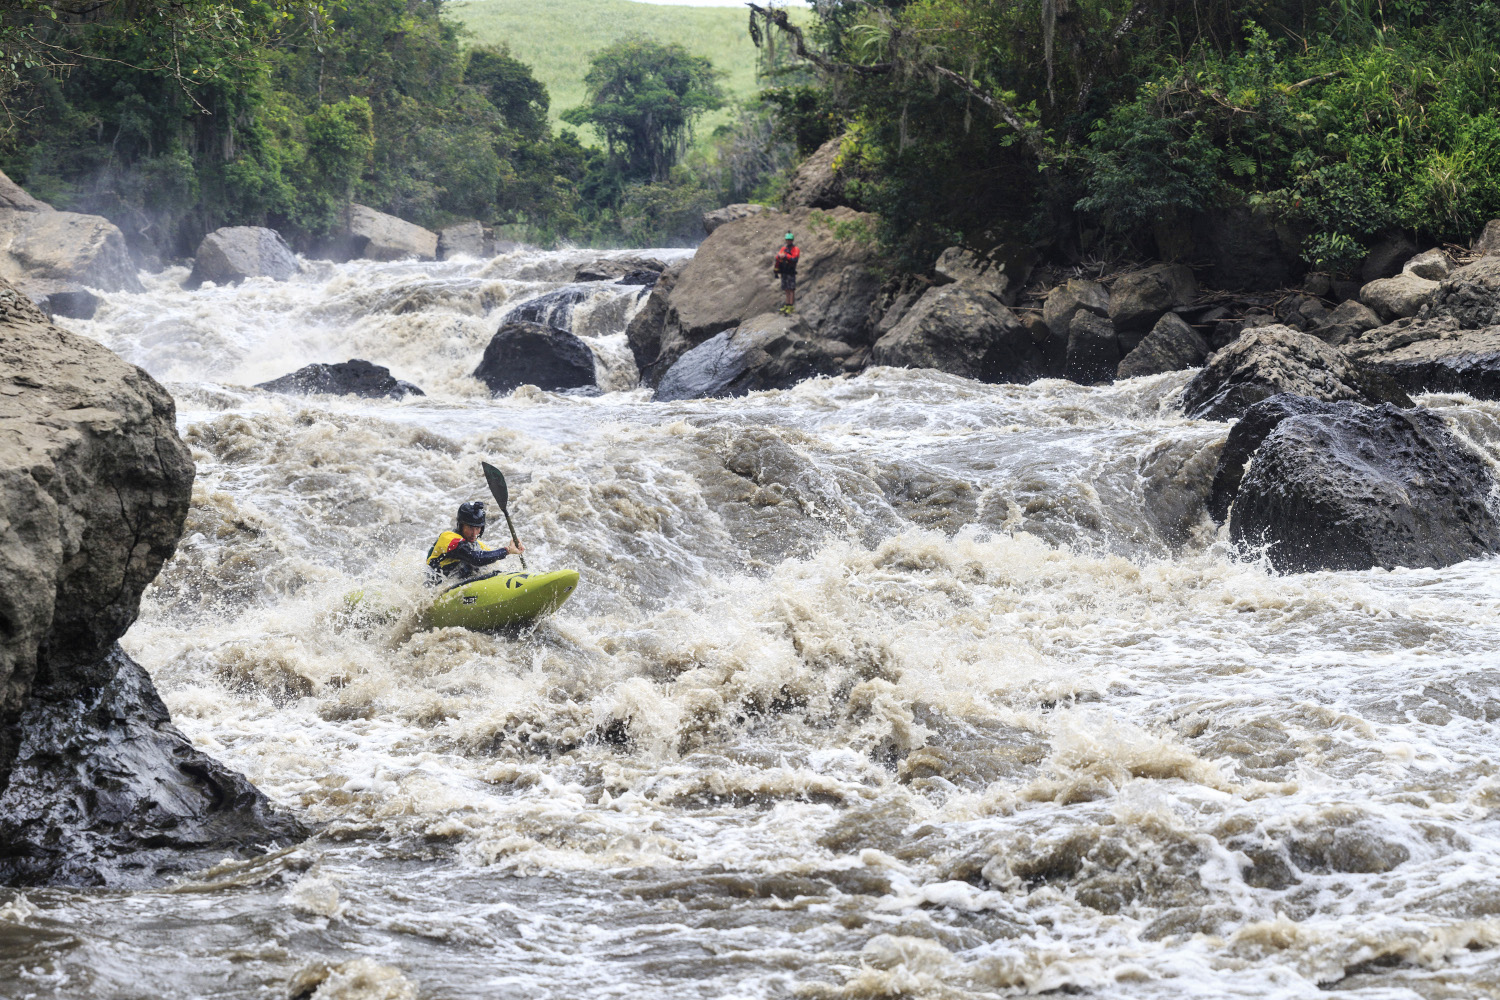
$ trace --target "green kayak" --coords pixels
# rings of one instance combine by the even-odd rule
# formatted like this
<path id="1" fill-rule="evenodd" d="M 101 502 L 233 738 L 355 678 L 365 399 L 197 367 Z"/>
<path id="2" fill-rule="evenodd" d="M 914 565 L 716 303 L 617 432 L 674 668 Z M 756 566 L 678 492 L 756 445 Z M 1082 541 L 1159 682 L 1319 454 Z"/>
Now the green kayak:
<path id="1" fill-rule="evenodd" d="M 434 602 L 425 615 L 423 624 L 427 627 L 460 627 L 478 631 L 496 630 L 529 624 L 557 610 L 573 593 L 579 581 L 579 573 L 574 570 L 558 570 L 546 573 L 501 572 L 464 581 L 445 590 Z"/>

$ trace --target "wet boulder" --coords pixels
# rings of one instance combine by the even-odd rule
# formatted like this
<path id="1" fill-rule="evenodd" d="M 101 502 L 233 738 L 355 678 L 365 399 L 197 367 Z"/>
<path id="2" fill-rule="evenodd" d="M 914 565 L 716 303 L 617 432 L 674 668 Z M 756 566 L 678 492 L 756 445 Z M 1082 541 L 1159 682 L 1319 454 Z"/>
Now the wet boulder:
<path id="1" fill-rule="evenodd" d="M 702 224 L 706 235 L 711 233 L 724 224 L 768 212 L 774 212 L 778 210 L 768 206 L 757 204 L 740 203 L 727 206 L 709 211 L 702 216 Z"/>
<path id="2" fill-rule="evenodd" d="M 571 332 L 574 310 L 579 304 L 588 300 L 594 293 L 588 289 L 575 287 L 565 287 L 525 301 L 510 309 L 505 315 L 505 321 L 533 323 Z"/>
<path id="3" fill-rule="evenodd" d="M 1053 336 L 1065 341 L 1069 335 L 1074 316 L 1080 311 L 1086 311 L 1101 317 L 1108 317 L 1110 298 L 1108 290 L 1099 282 L 1076 278 L 1052 289 L 1047 298 L 1043 310 L 1043 319 Z"/>
<path id="4" fill-rule="evenodd" d="M 994 297 L 955 284 L 928 289 L 895 326 L 875 343 L 870 354 L 871 364 L 912 368 L 928 368 L 987 382 L 1029 382 L 1048 374 L 1030 329 Z"/>
<path id="5" fill-rule="evenodd" d="M 1180 264 L 1160 264 L 1118 278 L 1110 291 L 1109 317 L 1117 331 L 1123 335 L 1134 333 L 1144 335 L 1167 312 L 1188 305 L 1197 294 L 1197 283 L 1190 268 Z"/>
<path id="6" fill-rule="evenodd" d="M 436 256 L 438 260 L 444 261 L 460 258 L 482 259 L 488 256 L 489 247 L 482 224 L 477 221 L 469 221 L 440 229 L 437 235 Z"/>
<path id="7" fill-rule="evenodd" d="M 1376 280 L 1363 286 L 1360 291 L 1360 301 L 1379 315 L 1384 322 L 1413 316 L 1432 299 L 1439 288 L 1439 282 L 1406 273 L 1394 277 Z"/>
<path id="8" fill-rule="evenodd" d="M 209 280 L 219 285 L 236 284 L 250 277 L 267 277 L 277 280 L 285 280 L 298 274 L 300 267 L 290 248 L 277 231 L 261 227 L 238 226 L 221 228 L 205 236 L 197 248 L 192 271 L 184 286 L 194 290 Z"/>
<path id="9" fill-rule="evenodd" d="M 1477 399 L 1500 400 L 1500 325 L 1474 330 L 1460 328 L 1450 320 L 1422 324 L 1414 323 L 1407 329 L 1415 329 L 1424 335 L 1419 339 L 1408 340 L 1400 345 L 1373 349 L 1363 343 L 1353 345 L 1351 352 L 1374 370 L 1385 374 L 1408 393 L 1440 392 L 1465 393 Z M 1396 333 L 1388 343 L 1402 339 Z"/>
<path id="10" fill-rule="evenodd" d="M 624 286 L 638 286 L 644 288 L 649 288 L 653 286 L 659 281 L 662 272 L 657 270 L 640 269 L 627 272 L 613 283 Z"/>
<path id="11" fill-rule="evenodd" d="M 1209 512 L 1216 521 L 1223 522 L 1239 489 L 1247 464 L 1269 434 L 1286 418 L 1310 414 L 1353 413 L 1362 405 L 1348 400 L 1332 402 L 1284 393 L 1264 399 L 1250 406 L 1231 429 L 1218 461 L 1208 503 Z"/>
<path id="12" fill-rule="evenodd" d="M 1120 342 L 1112 323 L 1108 319 L 1087 311 L 1078 311 L 1070 325 L 1066 351 L 1065 372 L 1068 379 L 1080 384 L 1090 385 L 1111 382 L 1115 377 L 1123 354 Z"/>
<path id="13" fill-rule="evenodd" d="M 495 394 L 507 393 L 523 385 L 531 385 L 550 391 L 596 387 L 597 379 L 593 352 L 581 339 L 567 331 L 532 322 L 507 320 L 491 339 L 473 376 L 482 382 Z"/>
<path id="14" fill-rule="evenodd" d="M 56 327 L 14 287 L 0 279 L 0 422 L 7 430 L 0 454 L 0 616 L 6 639 L 0 646 L 0 884 L 131 885 L 154 881 L 166 873 L 200 868 L 230 853 L 244 854 L 303 833 L 298 823 L 279 816 L 249 782 L 200 752 L 172 725 L 146 674 L 115 643 L 138 615 L 141 592 L 175 550 L 188 509 L 194 472 L 190 453 L 176 432 L 174 400 L 151 377 L 94 342 Z"/>
<path id="15" fill-rule="evenodd" d="M 1175 313 L 1168 313 L 1154 326 L 1152 330 L 1119 364 L 1118 378 L 1130 378 L 1202 366 L 1209 353 L 1209 345 L 1200 333 Z"/>
<path id="16" fill-rule="evenodd" d="M 816 338 L 798 317 L 771 313 L 751 319 L 734 330 L 723 332 L 683 354 L 661 379 L 654 398 L 659 402 L 698 398 L 742 396 L 755 391 L 787 389 L 808 378 L 840 374 L 843 361 L 855 351 L 849 344 Z"/>
<path id="17" fill-rule="evenodd" d="M 1261 444 L 1235 498 L 1230 519 L 1230 535 L 1237 544 L 1266 547 L 1269 560 L 1279 570 L 1293 572 L 1408 567 L 1440 567 L 1500 551 L 1500 524 L 1486 502 L 1494 486 L 1487 463 L 1453 437 L 1438 414 L 1383 405 L 1371 408 L 1355 407 L 1347 412 L 1297 415 L 1281 420 Z"/>
<path id="18" fill-rule="evenodd" d="M 1347 399 L 1368 403 L 1390 402 L 1400 406 L 1412 406 L 1411 400 L 1388 377 L 1373 371 L 1318 339 L 1285 326 L 1275 325 L 1247 331 L 1236 341 L 1212 355 L 1203 370 L 1184 388 L 1182 408 L 1189 417 L 1224 421 L 1241 416 L 1250 405 L 1283 392 L 1325 400 Z"/>
<path id="19" fill-rule="evenodd" d="M 293 395 L 327 394 L 332 395 L 351 395 L 367 398 L 402 398 L 408 395 L 423 396 L 423 391 L 414 384 L 393 378 L 388 368 L 360 359 L 352 359 L 346 362 L 330 364 L 320 363 L 310 364 L 292 373 L 255 386 L 267 391 Z"/>

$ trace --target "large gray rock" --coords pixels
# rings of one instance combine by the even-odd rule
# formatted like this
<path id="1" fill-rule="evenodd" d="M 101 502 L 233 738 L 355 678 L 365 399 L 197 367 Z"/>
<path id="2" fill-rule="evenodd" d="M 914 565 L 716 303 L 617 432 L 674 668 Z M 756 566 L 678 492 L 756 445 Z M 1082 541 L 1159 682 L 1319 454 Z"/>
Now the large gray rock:
<path id="1" fill-rule="evenodd" d="M 651 385 L 686 351 L 722 331 L 735 328 L 748 318 L 777 311 L 785 299 L 771 271 L 772 259 L 787 230 L 795 232 L 802 254 L 798 272 L 797 312 L 816 337 L 858 345 L 869 344 L 870 311 L 884 281 L 883 263 L 875 237 L 876 217 L 841 207 L 829 211 L 801 210 L 756 215 L 722 225 L 710 235 L 676 275 L 669 268 L 627 332 L 644 384 Z"/>
<path id="2" fill-rule="evenodd" d="M 587 345 L 573 333 L 531 322 L 508 321 L 500 327 L 487 346 L 481 361 L 473 374 L 495 394 L 510 392 L 524 384 L 551 391 L 596 387 L 597 383 L 594 355 Z"/>
<path id="3" fill-rule="evenodd" d="M 1282 571 L 1345 570 L 1405 567 L 1440 567 L 1500 551 L 1500 524 L 1486 503 L 1494 485 L 1486 462 L 1456 440 L 1436 413 L 1385 406 L 1353 408 L 1352 412 L 1297 415 L 1281 420 L 1260 446 L 1235 498 L 1230 521 L 1230 537 L 1239 544 L 1266 546 L 1270 562 Z"/>
<path id="4" fill-rule="evenodd" d="M 10 211 L 27 212 L 50 212 L 54 210 L 50 205 L 33 197 L 2 172 L 0 172 L 0 212 Z"/>
<path id="5" fill-rule="evenodd" d="M 1475 329 L 1500 324 L 1500 257 L 1491 256 L 1483 258 L 1454 271 L 1439 284 L 1421 318 L 1427 320 L 1451 319 L 1464 329 Z"/>
<path id="6" fill-rule="evenodd" d="M 1209 353 L 1209 345 L 1200 333 L 1175 313 L 1168 313 L 1154 326 L 1152 330 L 1119 364 L 1118 378 L 1131 378 L 1202 366 Z"/>
<path id="7" fill-rule="evenodd" d="M 142 287 L 135 264 L 120 230 L 103 217 L 56 211 L 0 211 L 0 277 L 12 282 L 49 281 L 69 282 L 106 291 L 141 291 Z"/>
<path id="8" fill-rule="evenodd" d="M 843 361 L 855 351 L 850 345 L 814 337 L 805 323 L 793 316 L 770 314 L 752 318 L 732 331 L 724 331 L 685 353 L 663 376 L 653 397 L 658 401 L 672 401 L 695 398 L 742 396 L 754 391 L 788 389 L 804 379 L 840 374 Z"/>
<path id="9" fill-rule="evenodd" d="M 995 298 L 954 284 L 929 289 L 888 333 L 875 343 L 871 352 L 871 364 L 898 367 L 934 369 L 987 382 L 1030 382 L 1045 375 L 1044 364 L 1029 328 Z"/>
<path id="10" fill-rule="evenodd" d="M 279 393 L 295 395 L 325 394 L 332 395 L 353 395 L 365 398 L 402 398 L 408 395 L 423 396 L 424 392 L 414 384 L 393 378 L 388 368 L 360 359 L 352 359 L 342 363 L 313 363 L 287 375 L 257 385 L 256 388 Z"/>
<path id="11" fill-rule="evenodd" d="M 438 242 L 437 234 L 417 225 L 362 205 L 350 205 L 345 232 L 334 254 L 346 260 L 361 259 L 376 261 L 396 261 L 412 259 L 430 261 L 437 260 Z"/>
<path id="12" fill-rule="evenodd" d="M 710 234 L 726 223 L 769 212 L 776 212 L 777 209 L 760 204 L 738 203 L 709 211 L 702 216 L 702 224 L 706 234 Z"/>
<path id="13" fill-rule="evenodd" d="M 1360 292 L 1360 301 L 1379 315 L 1384 322 L 1413 316 L 1434 297 L 1440 287 L 1438 282 L 1409 273 L 1404 273 L 1394 277 L 1376 280 L 1363 286 Z"/>
<path id="14" fill-rule="evenodd" d="M 296 823 L 279 818 L 249 783 L 197 751 L 170 723 L 145 674 L 114 644 L 137 616 L 141 592 L 174 551 L 187 513 L 194 470 L 188 449 L 176 434 L 174 401 L 149 375 L 117 358 L 101 345 L 48 324 L 38 309 L 9 283 L 0 283 L 0 550 L 0 884 L 131 884 L 301 833 Z"/>
<path id="15" fill-rule="evenodd" d="M 1101 317 L 1108 317 L 1110 298 L 1108 290 L 1101 283 L 1075 277 L 1064 284 L 1051 289 L 1043 308 L 1043 319 L 1053 336 L 1066 340 L 1069 335 L 1074 316 L 1081 310 L 1090 312 Z"/>
<path id="16" fill-rule="evenodd" d="M 1114 328 L 1109 320 L 1087 311 L 1078 311 L 1070 325 L 1065 362 L 1065 376 L 1070 380 L 1084 385 L 1106 383 L 1115 378 L 1124 351 Z"/>
<path id="17" fill-rule="evenodd" d="M 1403 273 L 1430 280 L 1439 281 L 1449 276 L 1454 268 L 1454 263 L 1451 257 L 1441 249 L 1434 248 L 1412 258 L 1403 265 Z"/>
<path id="18" fill-rule="evenodd" d="M 438 233 L 436 252 L 437 259 L 445 261 L 457 258 L 470 258 L 479 259 L 488 256 L 489 247 L 482 224 L 477 221 L 470 221 L 442 228 Z"/>
<path id="19" fill-rule="evenodd" d="M 1314 337 L 1280 325 L 1249 330 L 1236 341 L 1212 355 L 1204 369 L 1184 388 L 1182 408 L 1189 417 L 1226 421 L 1241 416 L 1252 404 L 1282 392 L 1324 400 L 1348 399 L 1368 403 L 1388 402 L 1411 407 L 1411 400 L 1385 376 L 1379 375 Z"/>
<path id="20" fill-rule="evenodd" d="M 1340 346 L 1355 339 L 1365 332 L 1381 325 L 1380 317 L 1371 309 L 1354 298 L 1343 302 L 1329 312 L 1323 323 L 1308 332 L 1332 346 Z"/>
<path id="21" fill-rule="evenodd" d="M 1019 278 L 1008 273 L 1006 263 L 981 259 L 971 252 L 958 247 L 950 247 L 943 251 L 934 266 L 934 271 L 943 282 L 957 284 L 970 291 L 990 295 L 1007 306 L 1013 304 L 1020 282 Z"/>
<path id="22" fill-rule="evenodd" d="M 796 169 L 783 196 L 783 207 L 789 210 L 804 209 L 831 209 L 843 205 L 844 181 L 836 167 L 842 139 L 834 138 L 823 144 Z"/>
<path id="23" fill-rule="evenodd" d="M 241 226 L 221 228 L 205 236 L 198 246 L 192 271 L 184 287 L 197 288 L 207 281 L 222 285 L 235 284 L 252 277 L 267 277 L 277 280 L 285 280 L 300 273 L 300 267 L 290 248 L 277 231 L 260 227 Z"/>
<path id="24" fill-rule="evenodd" d="M 1109 316 L 1119 334 L 1146 333 L 1166 313 L 1189 304 L 1197 294 L 1197 283 L 1190 269 L 1180 264 L 1160 264 L 1118 278 L 1110 292 Z"/>
<path id="25" fill-rule="evenodd" d="M 1500 219 L 1489 221 L 1480 234 L 1473 242 L 1472 250 L 1475 255 L 1481 257 L 1495 255 L 1500 255 Z"/>

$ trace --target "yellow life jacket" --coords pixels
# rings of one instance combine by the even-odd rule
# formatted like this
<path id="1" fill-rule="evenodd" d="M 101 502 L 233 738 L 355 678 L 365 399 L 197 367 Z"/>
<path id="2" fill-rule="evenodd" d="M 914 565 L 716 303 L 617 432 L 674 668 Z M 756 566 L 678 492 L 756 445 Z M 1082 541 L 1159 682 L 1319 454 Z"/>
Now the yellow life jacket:
<path id="1" fill-rule="evenodd" d="M 443 532 L 434 543 L 427 558 L 427 566 L 446 575 L 462 564 L 458 558 L 449 553 L 463 541 L 463 537 L 456 531 L 449 530 Z M 477 538 L 472 544 L 481 551 L 490 551 L 489 547 Z"/>

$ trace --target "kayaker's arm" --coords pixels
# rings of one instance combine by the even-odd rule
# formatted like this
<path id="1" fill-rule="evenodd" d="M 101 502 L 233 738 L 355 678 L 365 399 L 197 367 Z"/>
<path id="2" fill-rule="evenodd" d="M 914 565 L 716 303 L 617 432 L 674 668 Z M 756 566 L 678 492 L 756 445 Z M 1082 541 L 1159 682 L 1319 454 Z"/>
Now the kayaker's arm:
<path id="1" fill-rule="evenodd" d="M 493 550 L 482 550 L 472 542 L 462 541 L 449 549 L 449 554 L 471 567 L 482 567 L 499 561 L 512 553 L 511 546 L 502 546 Z"/>

